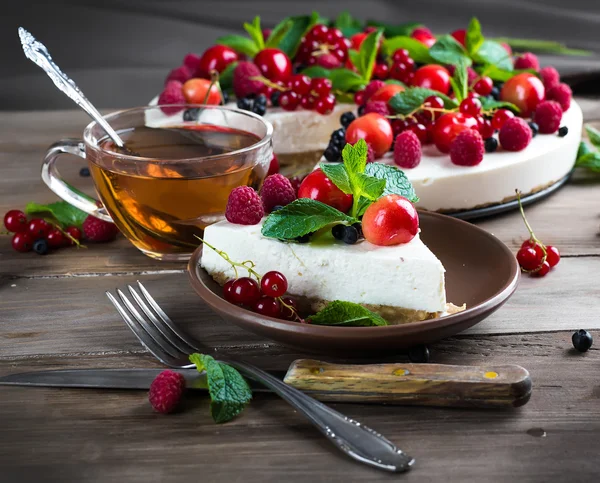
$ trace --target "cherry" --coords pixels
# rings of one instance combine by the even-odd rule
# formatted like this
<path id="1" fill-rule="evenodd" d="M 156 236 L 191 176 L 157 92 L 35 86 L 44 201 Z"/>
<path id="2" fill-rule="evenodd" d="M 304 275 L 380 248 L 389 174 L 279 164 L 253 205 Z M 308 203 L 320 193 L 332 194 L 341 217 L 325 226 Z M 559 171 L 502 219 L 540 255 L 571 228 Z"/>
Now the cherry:
<path id="1" fill-rule="evenodd" d="M 539 267 L 541 263 L 541 259 L 534 248 L 525 246 L 527 247 L 521 247 L 516 256 L 518 262 L 520 266 L 523 270 L 531 271 L 535 270 Z"/>
<path id="2" fill-rule="evenodd" d="M 482 139 L 486 139 L 492 137 L 494 133 L 494 129 L 490 120 L 485 118 L 479 115 L 477 119 L 479 134 L 480 132 Z"/>
<path id="3" fill-rule="evenodd" d="M 389 72 L 389 77 L 393 79 L 398 80 L 402 82 L 409 82 L 414 69 L 414 61 L 410 58 L 406 61 L 398 61 L 393 64 Z"/>
<path id="4" fill-rule="evenodd" d="M 24 232 L 28 230 L 28 226 L 26 214 L 19 210 L 10 210 L 5 214 L 4 219 L 4 224 L 7 230 L 14 233 Z"/>
<path id="5" fill-rule="evenodd" d="M 334 110 L 336 100 L 334 94 L 329 94 L 324 97 L 319 98 L 316 102 L 315 106 L 315 110 L 320 114 L 325 115 L 329 114 Z"/>
<path id="6" fill-rule="evenodd" d="M 251 305 L 258 301 L 261 295 L 259 286 L 256 280 L 249 277 L 241 277 L 232 282 L 230 292 L 230 296 L 234 303 L 238 304 Z"/>
<path id="7" fill-rule="evenodd" d="M 290 88 L 291 87 L 292 91 L 301 96 L 303 96 L 309 93 L 311 88 L 311 79 L 307 76 L 298 74 L 293 76 L 292 75 Z"/>
<path id="8" fill-rule="evenodd" d="M 442 109 L 444 108 L 444 101 L 438 96 L 430 96 L 426 98 L 423 104 L 423 108 Z M 425 111 L 428 115 L 428 120 L 436 119 L 442 116 L 444 114 L 440 111 Z"/>
<path id="9" fill-rule="evenodd" d="M 207 49 L 202 55 L 198 64 L 198 71 L 195 75 L 209 79 L 211 75 L 211 71 L 215 70 L 220 73 L 230 64 L 238 60 L 238 55 L 234 50 L 229 47 L 221 45 L 216 45 Z"/>
<path id="10" fill-rule="evenodd" d="M 535 110 L 538 104 L 545 99 L 545 90 L 542 81 L 536 76 L 530 73 L 524 73 L 518 74 L 506 81 L 502 88 L 500 95 L 500 99 L 515 104 L 520 110 L 520 117 L 530 117 Z"/>
<path id="11" fill-rule="evenodd" d="M 325 41 L 329 29 L 326 25 L 320 24 L 315 24 L 306 36 L 307 39 L 319 41 Z"/>
<path id="12" fill-rule="evenodd" d="M 464 29 L 458 29 L 460 30 L 456 30 L 450 34 L 452 37 L 464 47 L 466 45 L 465 41 L 466 35 L 466 30 Z"/>
<path id="13" fill-rule="evenodd" d="M 285 297 L 281 297 L 281 318 L 289 320 L 297 320 L 298 314 L 298 305 L 297 300 L 293 298 L 288 296 L 283 296 Z M 292 307 L 292 310 L 285 305 Z"/>
<path id="14" fill-rule="evenodd" d="M 34 240 L 42 238 L 46 238 L 52 227 L 49 223 L 42 219 L 33 219 L 29 222 L 28 231 Z"/>
<path id="15" fill-rule="evenodd" d="M 360 90 L 356 92 L 354 96 L 354 101 L 356 105 L 363 105 L 365 100 L 365 95 L 364 90 Z"/>
<path id="16" fill-rule="evenodd" d="M 476 93 L 482 96 L 488 96 L 492 92 L 493 86 L 493 82 L 491 78 L 486 76 L 483 76 L 474 84 L 473 89 Z"/>
<path id="17" fill-rule="evenodd" d="M 298 198 L 306 198 L 316 200 L 333 207 L 344 213 L 348 212 L 352 205 L 353 199 L 352 195 L 343 193 L 323 172 L 320 168 L 315 170 L 305 177 L 298 190 Z"/>
<path id="18" fill-rule="evenodd" d="M 317 97 L 321 97 L 326 96 L 331 92 L 332 84 L 330 80 L 325 78 L 315 78 L 311 80 L 310 90 L 315 92 L 317 95 Z"/>
<path id="19" fill-rule="evenodd" d="M 405 90 L 403 86 L 396 84 L 388 84 L 378 89 L 369 99 L 369 101 L 381 101 L 386 103 L 396 94 Z"/>
<path id="20" fill-rule="evenodd" d="M 481 111 L 482 105 L 478 98 L 472 97 L 468 97 L 461 102 L 459 107 L 459 111 L 465 114 L 469 114 L 475 116 L 477 116 Z"/>
<path id="21" fill-rule="evenodd" d="M 59 248 L 64 246 L 68 244 L 69 242 L 62 232 L 57 229 L 52 229 L 45 238 L 48 243 L 49 247 L 54 248 Z"/>
<path id="22" fill-rule="evenodd" d="M 211 86 L 211 80 L 200 78 L 193 78 L 183 83 L 183 95 L 188 103 L 197 104 L 204 104 L 206 99 L 206 104 L 217 105 L 221 103 L 221 94 L 218 86 L 216 83 Z M 207 99 L 207 96 L 210 87 L 210 92 Z"/>
<path id="23" fill-rule="evenodd" d="M 236 279 L 230 279 L 224 284 L 223 289 L 223 296 L 225 300 L 231 303 L 235 303 L 235 302 L 232 296 L 232 287 L 235 280 Z"/>
<path id="24" fill-rule="evenodd" d="M 435 44 L 436 40 L 436 38 L 430 33 L 429 33 L 415 29 L 412 34 L 411 37 L 427 46 L 428 47 L 430 47 Z"/>
<path id="25" fill-rule="evenodd" d="M 288 91 L 282 93 L 279 98 L 279 104 L 284 110 L 288 111 L 292 111 L 296 109 L 299 103 L 300 99 L 296 93 L 292 91 Z"/>
<path id="26" fill-rule="evenodd" d="M 498 109 L 494 114 L 492 120 L 492 126 L 497 130 L 501 129 L 505 122 L 509 119 L 515 116 L 513 112 L 509 110 L 505 109 Z"/>
<path id="27" fill-rule="evenodd" d="M 559 263 L 560 259 L 560 255 L 559 251 L 556 247 L 550 245 L 546 246 L 546 260 L 551 268 L 555 266 Z"/>
<path id="28" fill-rule="evenodd" d="M 373 148 L 376 158 L 381 157 L 390 150 L 393 140 L 393 132 L 389 121 L 383 116 L 376 113 L 369 113 L 354 120 L 348 127 L 346 131 L 346 141 L 351 144 L 355 144 L 359 139 L 363 139 Z M 374 95 L 379 94 L 378 90 Z"/>
<path id="29" fill-rule="evenodd" d="M 408 60 L 408 59 L 412 60 L 410 56 L 410 54 L 408 50 L 404 49 L 397 49 L 393 54 L 392 58 L 393 62 L 404 62 Z"/>
<path id="30" fill-rule="evenodd" d="M 459 112 L 451 112 L 446 114 L 445 114 L 435 122 L 432 133 L 434 142 L 438 150 L 444 153 L 448 153 L 450 149 L 450 145 L 458 133 L 466 129 L 473 128 L 477 128 L 477 120 L 472 116 Z"/>
<path id="31" fill-rule="evenodd" d="M 373 76 L 375 79 L 379 79 L 384 80 L 388 78 L 389 74 L 389 68 L 387 64 L 381 63 L 380 64 L 376 64 L 374 69 L 373 72 Z"/>
<path id="32" fill-rule="evenodd" d="M 549 261 L 544 261 L 541 265 L 539 269 L 534 272 L 532 272 L 532 275 L 538 277 L 543 277 L 549 273 L 551 267 L 550 266 L 548 262 Z"/>
<path id="33" fill-rule="evenodd" d="M 272 48 L 266 48 L 259 52 L 254 58 L 254 62 L 265 77 L 273 81 L 285 81 L 292 75 L 292 64 L 288 56 L 280 50 Z"/>
<path id="34" fill-rule="evenodd" d="M 279 301 L 272 297 L 268 296 L 261 296 L 255 303 L 253 307 L 254 312 L 264 316 L 278 318 L 281 316 L 281 307 Z"/>
<path id="35" fill-rule="evenodd" d="M 410 242 L 418 232 L 419 226 L 419 219 L 416 210 L 411 202 L 407 199 L 399 195 L 391 194 L 381 198 L 369 206 L 363 215 L 362 224 L 362 228 L 365 239 L 371 243 L 376 245 L 383 246 L 396 245 Z"/>
<path id="36" fill-rule="evenodd" d="M 24 232 L 18 232 L 13 236 L 12 241 L 12 245 L 13 249 L 19 252 L 27 252 L 31 251 L 33 246 L 34 240 L 32 236 L 28 233 Z"/>
<path id="37" fill-rule="evenodd" d="M 352 48 L 356 50 L 359 50 L 362 43 L 364 41 L 368 34 L 364 32 L 360 32 L 350 37 L 351 45 L 352 43 Z"/>
<path id="38" fill-rule="evenodd" d="M 82 237 L 82 233 L 80 229 L 75 226 L 71 226 L 66 228 L 65 232 L 69 235 L 74 239 L 78 241 L 80 241 Z M 72 240 L 70 240 L 70 244 L 73 245 L 76 243 Z"/>
<path id="39" fill-rule="evenodd" d="M 264 295 L 271 297 L 279 297 L 283 296 L 286 292 L 288 287 L 288 283 L 286 277 L 281 273 L 277 271 L 270 271 L 263 275 L 261 282 L 261 289 Z"/>
<path id="40" fill-rule="evenodd" d="M 417 69 L 411 82 L 413 86 L 428 88 L 438 91 L 444 94 L 448 94 L 450 87 L 450 75 L 447 69 L 440 65 L 434 64 L 429 64 Z"/>
<path id="41" fill-rule="evenodd" d="M 421 123 L 416 123 L 418 124 L 413 124 L 407 128 L 417 135 L 417 137 L 421 143 L 423 145 L 427 144 L 429 140 L 428 131 L 425 125 Z"/>

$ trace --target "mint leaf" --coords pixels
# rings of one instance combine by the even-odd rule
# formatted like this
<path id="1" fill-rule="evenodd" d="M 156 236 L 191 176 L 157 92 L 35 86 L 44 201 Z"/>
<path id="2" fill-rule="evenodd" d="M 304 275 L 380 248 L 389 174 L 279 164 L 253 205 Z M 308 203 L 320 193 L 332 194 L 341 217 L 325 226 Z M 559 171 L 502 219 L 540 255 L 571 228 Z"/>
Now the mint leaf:
<path id="1" fill-rule="evenodd" d="M 365 87 L 365 80 L 357 73 L 345 68 L 338 68 L 330 71 L 329 78 L 331 80 L 333 89 L 346 92 L 359 90 Z"/>
<path id="2" fill-rule="evenodd" d="M 402 82 L 398 80 L 394 79 L 387 79 L 383 82 L 386 84 L 393 84 L 400 85 L 406 88 L 408 86 Z"/>
<path id="3" fill-rule="evenodd" d="M 269 48 L 277 48 L 284 37 L 293 25 L 293 20 L 289 18 L 285 18 L 272 29 L 271 33 L 268 38 L 265 42 L 265 46 Z"/>
<path id="4" fill-rule="evenodd" d="M 76 226 L 81 228 L 83 221 L 87 218 L 88 214 L 64 201 L 60 201 L 53 203 L 44 205 L 31 202 L 26 205 L 25 212 L 28 215 L 50 215 L 63 228 L 70 226 Z"/>
<path id="5" fill-rule="evenodd" d="M 312 78 L 318 77 L 321 78 L 329 78 L 332 71 L 328 69 L 318 66 L 310 66 L 303 70 L 302 69 L 302 74 Z"/>
<path id="6" fill-rule="evenodd" d="M 360 55 L 358 51 L 354 49 L 348 49 L 348 56 L 350 60 L 350 61 L 357 69 L 360 64 Z"/>
<path id="7" fill-rule="evenodd" d="M 352 194 L 352 189 L 350 185 L 350 181 L 348 175 L 348 173 L 344 165 L 340 163 L 333 164 L 321 163 L 320 166 L 321 169 L 325 174 L 340 190 L 346 194 Z"/>
<path id="8" fill-rule="evenodd" d="M 483 96 L 479 98 L 481 102 L 482 106 L 482 110 L 487 111 L 492 109 L 505 108 L 509 109 L 515 113 L 519 113 L 520 109 L 515 105 L 509 102 L 503 101 L 498 101 L 492 98 L 488 97 L 483 97 Z"/>
<path id="9" fill-rule="evenodd" d="M 490 40 L 484 40 L 478 50 L 473 56 L 473 60 L 476 62 L 493 65 L 503 70 L 508 71 L 514 70 L 512 59 L 508 53 L 500 43 Z"/>
<path id="10" fill-rule="evenodd" d="M 256 44 L 250 39 L 237 35 L 227 35 L 220 37 L 216 40 L 216 44 L 228 46 L 237 52 L 244 54 L 250 57 L 254 57 L 260 50 Z"/>
<path id="11" fill-rule="evenodd" d="M 600 172 L 600 153 L 596 151 L 591 151 L 577 158 L 575 165 L 575 167 L 585 168 L 593 172 Z"/>
<path id="12" fill-rule="evenodd" d="M 422 25 L 422 23 L 416 22 L 412 22 L 401 24 L 389 24 L 372 20 L 367 21 L 367 26 L 372 26 L 382 28 L 385 37 L 388 38 L 403 36 L 409 37 L 411 35 L 415 28 Z"/>
<path id="13" fill-rule="evenodd" d="M 254 42 L 260 52 L 262 50 L 265 48 L 264 36 L 263 38 L 262 30 L 260 24 L 260 17 L 256 16 L 251 24 L 246 22 L 243 25 L 244 28 Z"/>
<path id="14" fill-rule="evenodd" d="M 333 301 L 316 314 L 309 317 L 310 324 L 320 325 L 343 326 L 385 326 L 389 324 L 379 315 L 356 303 L 341 301 Z"/>
<path id="15" fill-rule="evenodd" d="M 432 96 L 438 96 L 444 101 L 444 105 L 448 109 L 456 108 L 459 104 L 455 101 L 437 91 L 431 89 L 418 87 L 411 87 L 394 95 L 388 102 L 388 104 L 394 112 L 405 115 L 411 113 L 422 105 L 427 97 Z"/>
<path id="16" fill-rule="evenodd" d="M 595 128 L 588 124 L 585 124 L 585 129 L 590 141 L 594 147 L 599 148 L 600 148 L 600 131 L 596 130 Z"/>
<path id="17" fill-rule="evenodd" d="M 359 65 L 356 66 L 365 82 L 369 82 L 370 81 L 375 64 L 379 45 L 382 34 L 381 29 L 368 34 L 361 44 L 359 51 Z"/>
<path id="18" fill-rule="evenodd" d="M 428 47 L 417 40 L 407 36 L 398 36 L 387 39 L 383 43 L 383 48 L 386 54 L 390 57 L 397 49 L 406 49 L 414 61 L 420 63 L 432 63 L 433 61 L 432 57 L 430 56 Z"/>
<path id="19" fill-rule="evenodd" d="M 444 35 L 438 39 L 434 45 L 430 47 L 429 54 L 433 59 L 443 64 L 448 64 L 457 65 L 464 62 L 466 66 L 471 65 L 471 61 L 462 45 L 450 35 Z"/>
<path id="20" fill-rule="evenodd" d="M 581 140 L 578 150 L 577 155 L 577 159 L 578 159 L 589 153 L 593 151 L 586 142 L 582 141 Z"/>
<path id="21" fill-rule="evenodd" d="M 358 174 L 364 172 L 366 165 L 368 147 L 364 139 L 360 139 L 353 145 L 347 143 L 342 150 L 342 154 L 343 164 L 347 171 L 351 184 L 354 177 Z"/>
<path id="22" fill-rule="evenodd" d="M 206 371 L 208 388 L 211 399 L 210 409 L 211 415 L 216 424 L 223 423 L 229 421 L 239 414 L 252 397 L 252 393 L 248 384 L 238 371 L 232 367 L 224 363 L 217 361 L 212 356 L 195 353 L 189 356 L 189 361 L 196 365 L 198 372 Z"/>
<path id="23" fill-rule="evenodd" d="M 354 182 L 354 192 L 360 196 L 372 201 L 376 200 L 383 194 L 386 184 L 386 180 L 370 176 L 363 173 L 360 173 L 356 175 Z"/>
<path id="24" fill-rule="evenodd" d="M 495 42 L 508 43 L 513 49 L 524 52 L 525 51 L 534 51 L 540 53 L 551 53 L 567 55 L 584 56 L 593 55 L 593 52 L 581 49 L 571 49 L 561 43 L 553 41 L 534 39 L 510 38 L 506 37 L 494 38 Z"/>
<path id="25" fill-rule="evenodd" d="M 309 16 L 295 16 L 285 20 L 292 20 L 291 25 L 285 34 L 278 43 L 277 47 L 288 55 L 288 57 L 293 58 L 300 45 L 302 38 L 309 29 L 318 22 L 319 16 L 315 11 Z"/>
<path id="26" fill-rule="evenodd" d="M 468 83 L 467 64 L 464 60 L 460 60 L 455 67 L 455 71 L 453 76 L 450 80 L 457 101 L 461 101 L 467 97 L 468 89 Z"/>
<path id="27" fill-rule="evenodd" d="M 362 22 L 352 17 L 352 15 L 347 11 L 345 11 L 340 13 L 334 22 L 334 27 L 338 29 L 342 32 L 344 36 L 349 38 L 353 35 L 362 31 L 363 29 Z"/>
<path id="28" fill-rule="evenodd" d="M 233 85 L 233 73 L 235 69 L 239 62 L 231 62 L 219 75 L 219 82 L 222 90 L 227 90 L 232 89 Z"/>
<path id="29" fill-rule="evenodd" d="M 351 224 L 358 222 L 358 220 L 341 212 L 337 209 L 315 200 L 304 198 L 300 198 L 278 210 L 269 214 L 264 223 L 262 229 L 262 235 L 266 237 L 277 238 L 283 240 L 292 240 L 296 238 L 316 231 L 326 226 L 340 223 Z"/>
<path id="30" fill-rule="evenodd" d="M 406 198 L 413 203 L 417 203 L 419 199 L 415 192 L 411 183 L 406 176 L 405 173 L 398 168 L 393 166 L 375 162 L 376 163 L 369 163 L 365 169 L 365 174 L 381 179 L 386 180 L 385 188 L 382 194 L 384 196 L 391 194 L 396 194 Z"/>
<path id="31" fill-rule="evenodd" d="M 465 39 L 466 49 L 468 53 L 472 56 L 476 54 L 479 49 L 484 41 L 484 38 L 481 31 L 481 27 L 480 23 L 477 18 L 473 17 L 470 22 L 467 29 Z"/>

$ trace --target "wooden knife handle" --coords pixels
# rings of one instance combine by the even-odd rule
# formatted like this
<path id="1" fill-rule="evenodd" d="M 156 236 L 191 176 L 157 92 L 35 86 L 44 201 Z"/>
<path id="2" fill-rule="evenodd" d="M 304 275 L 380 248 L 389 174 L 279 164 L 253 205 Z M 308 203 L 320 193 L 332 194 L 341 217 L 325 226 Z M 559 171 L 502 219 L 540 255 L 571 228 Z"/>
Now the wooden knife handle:
<path id="1" fill-rule="evenodd" d="M 459 366 L 455 365 L 396 363 L 358 365 L 346 364 L 334 364 L 308 359 L 303 359 L 292 362 L 283 382 L 308 393 L 321 401 L 397 404 L 402 405 L 419 405 L 453 407 L 479 407 L 486 408 L 517 407 L 523 405 L 529 400 L 532 387 L 531 379 L 527 370 L 517 365 L 479 366 Z"/>

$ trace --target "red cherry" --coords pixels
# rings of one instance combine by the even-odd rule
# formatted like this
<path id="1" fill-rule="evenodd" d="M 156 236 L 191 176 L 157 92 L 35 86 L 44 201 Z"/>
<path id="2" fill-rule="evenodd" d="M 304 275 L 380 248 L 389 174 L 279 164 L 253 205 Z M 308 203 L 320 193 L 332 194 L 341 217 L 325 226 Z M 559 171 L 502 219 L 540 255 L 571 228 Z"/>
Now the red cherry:
<path id="1" fill-rule="evenodd" d="M 468 97 L 461 102 L 459 107 L 459 111 L 465 114 L 469 114 L 473 116 L 477 116 L 481 111 L 482 103 L 476 98 L 472 97 Z"/>
<path id="2" fill-rule="evenodd" d="M 256 301 L 253 307 L 253 311 L 259 314 L 264 316 L 276 318 L 280 318 L 281 314 L 281 307 L 279 301 L 272 297 L 267 296 L 263 296 L 257 301 Z"/>
<path id="3" fill-rule="evenodd" d="M 428 140 L 428 133 L 427 129 L 425 125 L 421 123 L 410 125 L 408 129 L 415 133 L 417 136 L 422 145 L 427 144 Z"/>
<path id="4" fill-rule="evenodd" d="M 231 303 L 236 303 L 233 298 L 232 295 L 232 289 L 235 279 L 230 279 L 224 284 L 223 289 L 223 296 L 225 300 Z"/>
<path id="5" fill-rule="evenodd" d="M 451 36 L 464 47 L 465 46 L 466 30 L 464 29 L 459 29 L 451 33 Z"/>
<path id="6" fill-rule="evenodd" d="M 261 296 L 259 285 L 256 280 L 249 277 L 242 277 L 233 281 L 230 291 L 230 295 L 235 304 L 253 305 Z"/>
<path id="7" fill-rule="evenodd" d="M 411 59 L 409 59 L 410 62 L 399 61 L 394 63 L 391 68 L 389 72 L 389 77 L 393 79 L 398 80 L 402 82 L 408 82 L 409 78 L 413 71 L 414 67 L 414 61 Z"/>
<path id="8" fill-rule="evenodd" d="M 197 104 L 204 104 L 206 99 L 206 104 L 217 105 L 221 103 L 221 94 L 218 85 L 216 84 L 211 85 L 211 80 L 200 78 L 192 78 L 184 83 L 182 88 L 184 97 L 188 103 Z M 210 94 L 207 95 L 210 87 Z"/>
<path id="9" fill-rule="evenodd" d="M 24 232 L 15 233 L 12 239 L 12 246 L 15 251 L 22 252 L 27 252 L 31 251 L 33 246 L 34 240 L 32 236 L 28 233 Z"/>
<path id="10" fill-rule="evenodd" d="M 396 84 L 387 84 L 376 91 L 369 99 L 370 102 L 377 101 L 381 101 L 386 103 L 396 94 L 405 90 L 403 86 Z"/>
<path id="11" fill-rule="evenodd" d="M 291 89 L 297 94 L 301 96 L 308 94 L 310 90 L 311 86 L 311 79 L 307 76 L 298 74 L 291 77 Z"/>
<path id="12" fill-rule="evenodd" d="M 547 246 L 546 247 L 546 260 L 550 266 L 550 267 L 554 267 L 555 266 L 559 263 L 560 259 L 560 255 L 559 251 L 556 247 L 549 245 Z"/>
<path id="13" fill-rule="evenodd" d="M 288 56 L 283 52 L 277 49 L 271 48 L 266 48 L 258 53 L 254 58 L 254 62 L 265 77 L 273 81 L 285 81 L 292 75 L 292 65 Z"/>
<path id="14" fill-rule="evenodd" d="M 492 126 L 497 130 L 501 129 L 505 122 L 509 119 L 515 116 L 513 112 L 506 109 L 498 109 L 494 114 L 492 120 Z"/>
<path id="15" fill-rule="evenodd" d="M 530 73 L 524 73 L 518 74 L 506 81 L 502 88 L 500 95 L 500 99 L 515 104 L 520 110 L 520 117 L 530 117 L 535 110 L 538 104 L 545 99 L 545 90 L 542 81 L 536 76 Z"/>
<path id="16" fill-rule="evenodd" d="M 333 207 L 344 213 L 348 212 L 352 205 L 353 199 L 352 195 L 343 193 L 338 187 L 334 185 L 328 177 L 323 173 L 321 169 L 317 169 L 304 178 L 298 190 L 298 198 L 306 198 L 316 200 Z"/>
<path id="17" fill-rule="evenodd" d="M 5 214 L 4 219 L 4 224 L 7 230 L 14 233 L 24 232 L 28 230 L 28 226 L 26 214 L 19 210 L 10 210 Z"/>
<path id="18" fill-rule="evenodd" d="M 281 297 L 281 318 L 289 320 L 296 320 L 298 316 L 298 305 L 297 300 L 293 298 L 288 296 L 283 296 L 285 297 Z M 285 305 L 294 308 L 292 310 Z"/>
<path id="19" fill-rule="evenodd" d="M 444 108 L 444 103 L 443 99 L 437 96 L 430 96 L 425 99 L 423 106 L 438 109 L 440 109 Z"/>
<path id="20" fill-rule="evenodd" d="M 494 129 L 490 121 L 491 120 L 486 119 L 481 116 L 478 116 L 477 120 L 479 133 L 484 140 L 488 138 L 493 136 L 494 132 Z"/>
<path id="21" fill-rule="evenodd" d="M 536 252 L 536 250 L 531 247 L 521 247 L 517 253 L 516 257 L 519 264 L 522 269 L 529 271 L 537 269 L 540 266 L 541 260 Z"/>
<path id="22" fill-rule="evenodd" d="M 397 49 L 393 54 L 392 58 L 393 62 L 404 62 L 409 59 L 411 59 L 409 51 L 405 49 Z"/>
<path id="23" fill-rule="evenodd" d="M 270 271 L 263 275 L 261 282 L 261 289 L 264 295 L 271 297 L 279 297 L 283 296 L 286 292 L 288 287 L 288 283 L 286 277 L 281 273 L 277 271 Z"/>
<path id="24" fill-rule="evenodd" d="M 73 226 L 70 226 L 64 231 L 73 238 L 78 241 L 82 239 L 82 234 L 81 230 L 77 227 Z M 73 245 L 76 243 L 72 240 L 70 240 L 70 244 Z"/>
<path id="25" fill-rule="evenodd" d="M 296 93 L 292 91 L 288 91 L 282 93 L 279 98 L 279 104 L 284 110 L 288 111 L 292 111 L 296 109 L 299 103 L 300 99 Z"/>
<path id="26" fill-rule="evenodd" d="M 472 116 L 457 112 L 452 112 L 443 115 L 435 122 L 432 133 L 434 142 L 438 150 L 439 150 L 443 153 L 448 153 L 450 149 L 450 144 L 459 133 L 465 129 L 473 128 L 477 128 L 477 120 Z"/>
<path id="27" fill-rule="evenodd" d="M 198 71 L 195 75 L 209 79 L 211 75 L 211 71 L 215 70 L 220 73 L 230 64 L 238 60 L 238 55 L 234 50 L 229 47 L 221 45 L 216 45 L 209 48 L 205 51 L 200 59 L 198 66 Z"/>
<path id="28" fill-rule="evenodd" d="M 388 152 L 393 142 L 393 132 L 389 121 L 382 115 L 375 113 L 369 113 L 354 120 L 348 127 L 346 131 L 346 141 L 351 144 L 355 144 L 359 139 L 363 139 L 373 148 L 376 158 L 381 157 Z"/>
<path id="29" fill-rule="evenodd" d="M 436 38 L 429 33 L 418 31 L 413 31 L 413 33 L 411 37 L 427 46 L 428 47 L 430 47 L 435 44 L 436 40 Z"/>
<path id="30" fill-rule="evenodd" d="M 491 78 L 486 76 L 483 76 L 477 81 L 473 87 L 474 91 L 478 94 L 482 96 L 488 96 L 492 92 L 493 86 L 493 82 Z"/>
<path id="31" fill-rule="evenodd" d="M 28 231 L 33 238 L 35 240 L 43 238 L 47 238 L 46 237 L 52 228 L 52 227 L 49 223 L 42 219 L 33 219 L 29 222 Z"/>
<path id="32" fill-rule="evenodd" d="M 315 110 L 320 114 L 325 115 L 330 114 L 333 110 L 335 106 L 336 100 L 334 94 L 329 94 L 324 97 L 320 97 L 315 104 Z"/>
<path id="33" fill-rule="evenodd" d="M 428 88 L 438 91 L 444 94 L 448 94 L 450 87 L 450 74 L 443 66 L 435 64 L 429 64 L 417 69 L 411 82 L 413 86 Z"/>
<path id="34" fill-rule="evenodd" d="M 315 78 L 311 80 L 310 90 L 315 92 L 317 95 L 317 97 L 321 97 L 326 96 L 331 92 L 332 84 L 330 80 L 325 78 Z"/>
<path id="35" fill-rule="evenodd" d="M 415 208 L 409 200 L 401 196 L 392 194 L 381 198 L 369 206 L 363 215 L 362 224 L 362 228 L 365 239 L 373 244 L 383 246 L 396 245 L 410 242 L 418 232 L 419 224 L 419 219 Z"/>
<path id="36" fill-rule="evenodd" d="M 365 93 L 364 95 L 364 90 L 360 90 L 356 92 L 354 96 L 354 100 L 355 104 L 360 106 L 360 105 L 364 104 L 365 98 L 364 99 Z"/>
<path id="37" fill-rule="evenodd" d="M 62 232 L 57 229 L 52 229 L 46 237 L 46 241 L 48 242 L 48 246 L 52 248 L 59 248 L 67 245 L 69 242 Z"/>
<path id="38" fill-rule="evenodd" d="M 389 68 L 387 64 L 382 63 L 380 64 L 376 64 L 376 65 L 373 71 L 373 76 L 375 79 L 379 79 L 384 80 L 388 78 L 389 74 Z"/>
<path id="39" fill-rule="evenodd" d="M 364 41 L 368 34 L 364 32 L 359 32 L 361 33 L 354 34 L 350 39 L 352 45 L 352 49 L 359 50 L 362 43 Z"/>
<path id="40" fill-rule="evenodd" d="M 538 270 L 532 273 L 532 276 L 541 277 L 543 277 L 549 273 L 551 267 L 550 266 L 548 262 L 549 261 L 544 261 L 541 266 Z"/>
<path id="41" fill-rule="evenodd" d="M 325 41 L 327 34 L 329 30 L 328 27 L 322 24 L 315 24 L 307 35 L 307 39 L 321 41 Z"/>

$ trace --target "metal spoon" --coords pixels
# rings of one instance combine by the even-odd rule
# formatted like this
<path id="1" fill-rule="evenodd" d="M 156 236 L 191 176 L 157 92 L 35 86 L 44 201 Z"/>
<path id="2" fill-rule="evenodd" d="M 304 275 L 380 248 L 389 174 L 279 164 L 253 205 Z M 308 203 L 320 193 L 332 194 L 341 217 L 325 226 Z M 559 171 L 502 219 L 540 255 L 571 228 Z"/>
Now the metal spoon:
<path id="1" fill-rule="evenodd" d="M 116 132 L 86 97 L 79 88 L 56 64 L 53 60 L 46 47 L 40 42 L 35 39 L 32 34 L 23 28 L 19 26 L 18 31 L 24 53 L 26 57 L 43 69 L 57 87 L 83 109 L 108 135 L 119 149 L 129 154 L 135 155 L 136 154 L 128 149 L 123 141 Z"/>

